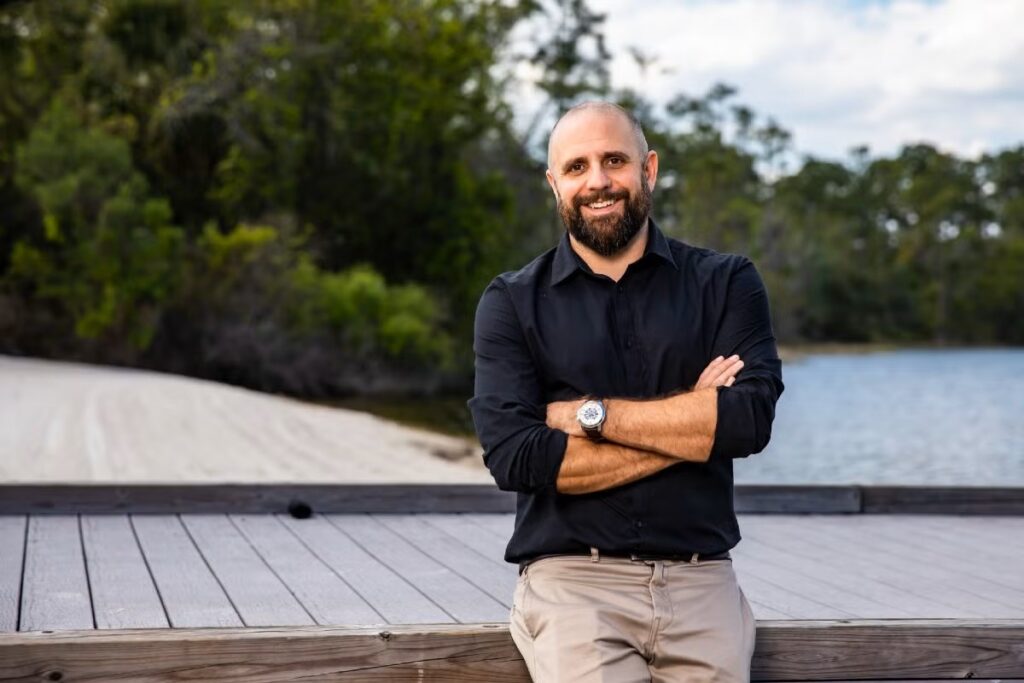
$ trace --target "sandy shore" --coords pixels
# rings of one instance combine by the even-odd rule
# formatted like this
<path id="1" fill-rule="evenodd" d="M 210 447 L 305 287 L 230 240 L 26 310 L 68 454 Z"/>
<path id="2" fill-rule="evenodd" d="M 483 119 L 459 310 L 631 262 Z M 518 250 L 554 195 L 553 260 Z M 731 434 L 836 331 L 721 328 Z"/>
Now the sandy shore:
<path id="1" fill-rule="evenodd" d="M 0 482 L 289 482 L 293 483 L 492 482 L 481 462 L 479 446 L 471 441 L 413 429 L 364 413 L 309 404 L 208 381 L 144 371 L 0 356 Z"/>

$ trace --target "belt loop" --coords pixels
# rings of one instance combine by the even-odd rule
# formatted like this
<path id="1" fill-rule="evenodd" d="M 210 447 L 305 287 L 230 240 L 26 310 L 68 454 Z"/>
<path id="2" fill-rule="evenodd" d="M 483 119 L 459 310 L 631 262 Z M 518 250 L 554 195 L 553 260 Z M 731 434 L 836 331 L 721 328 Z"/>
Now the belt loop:
<path id="1" fill-rule="evenodd" d="M 698 564 L 699 557 L 699 553 L 694 553 L 689 561 L 692 564 Z"/>
<path id="2" fill-rule="evenodd" d="M 600 562 L 600 555 L 598 549 L 595 547 L 591 547 L 591 561 L 595 563 Z"/>

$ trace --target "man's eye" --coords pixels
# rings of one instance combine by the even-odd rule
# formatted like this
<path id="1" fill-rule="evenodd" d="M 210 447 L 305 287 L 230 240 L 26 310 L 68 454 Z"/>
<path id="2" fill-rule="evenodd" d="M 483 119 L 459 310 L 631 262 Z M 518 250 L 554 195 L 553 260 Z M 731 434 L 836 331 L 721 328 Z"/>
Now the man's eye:
<path id="1" fill-rule="evenodd" d="M 584 165 L 581 163 L 574 163 L 569 168 L 570 172 L 576 173 L 580 172 L 584 169 Z"/>
<path id="2" fill-rule="evenodd" d="M 613 166 L 618 166 L 622 164 L 623 160 L 618 157 L 612 157 L 607 160 L 608 165 Z"/>

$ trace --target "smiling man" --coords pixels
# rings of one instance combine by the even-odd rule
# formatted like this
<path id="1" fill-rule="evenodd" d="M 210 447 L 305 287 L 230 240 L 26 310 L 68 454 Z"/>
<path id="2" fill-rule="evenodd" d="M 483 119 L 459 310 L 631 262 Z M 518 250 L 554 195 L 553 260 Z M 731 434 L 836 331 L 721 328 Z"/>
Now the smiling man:
<path id="1" fill-rule="evenodd" d="M 486 464 L 501 489 L 518 491 L 516 526 L 504 558 L 521 566 L 511 614 L 511 633 L 535 681 L 748 681 L 755 631 L 753 615 L 733 572 L 729 551 L 741 539 L 733 506 L 732 460 L 762 451 L 769 441 L 776 402 L 784 389 L 764 285 L 749 258 L 710 251 L 664 236 L 649 216 L 659 163 L 634 116 L 613 104 L 593 101 L 573 108 L 558 121 L 550 137 L 547 177 L 567 231 L 558 245 L 520 270 L 498 276 L 483 293 L 477 312 L 474 343 L 476 358 L 475 396 L 469 402 Z"/>

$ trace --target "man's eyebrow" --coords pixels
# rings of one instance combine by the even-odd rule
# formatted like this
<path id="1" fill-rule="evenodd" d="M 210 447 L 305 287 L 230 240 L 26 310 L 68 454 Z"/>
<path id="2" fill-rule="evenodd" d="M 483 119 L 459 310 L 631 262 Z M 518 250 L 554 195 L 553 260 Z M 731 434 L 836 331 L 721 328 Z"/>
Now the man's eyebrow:
<path id="1" fill-rule="evenodd" d="M 631 157 L 628 153 L 621 151 L 609 151 L 602 154 L 602 160 L 605 160 L 611 157 L 619 157 L 626 161 L 629 161 Z M 562 166 L 562 171 L 568 171 L 574 164 L 582 162 L 586 162 L 586 157 L 580 156 L 566 161 Z"/>

